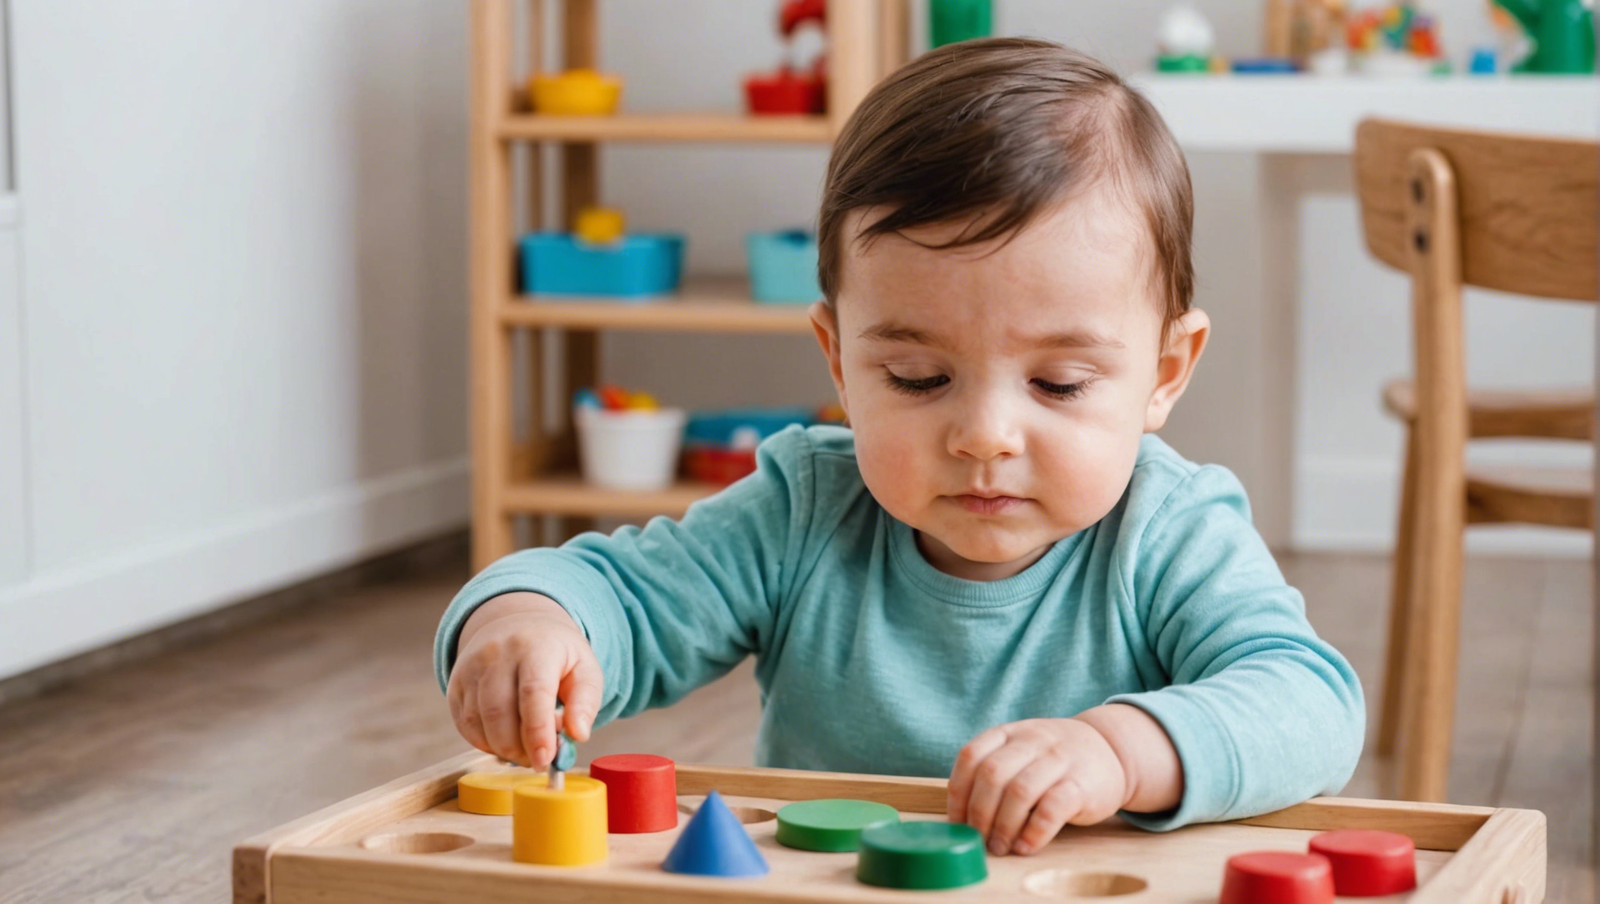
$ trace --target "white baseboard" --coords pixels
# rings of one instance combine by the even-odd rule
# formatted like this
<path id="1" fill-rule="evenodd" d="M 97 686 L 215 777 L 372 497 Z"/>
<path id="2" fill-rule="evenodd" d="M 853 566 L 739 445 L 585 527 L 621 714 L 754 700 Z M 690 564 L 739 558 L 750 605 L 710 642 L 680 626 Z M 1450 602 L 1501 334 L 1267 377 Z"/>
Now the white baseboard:
<path id="1" fill-rule="evenodd" d="M 1290 547 L 1303 551 L 1392 552 L 1399 497 L 1398 461 L 1310 456 L 1302 456 L 1295 477 L 1295 506 Z M 1468 530 L 1464 547 L 1470 554 L 1566 558 L 1587 558 L 1592 554 L 1593 538 L 1589 532 L 1529 526 L 1482 526 Z M 1483 462 L 1514 458 L 1521 463 L 1538 466 L 1569 466 L 1575 463 L 1573 450 L 1554 449 L 1530 454 L 1526 449 L 1476 452 L 1472 460 Z"/>
<path id="2" fill-rule="evenodd" d="M 125 552 L 83 567 L 36 575 L 23 583 L 0 589 L 0 679 L 283 587 L 464 525 L 469 513 L 468 464 L 463 458 L 371 480 L 277 509 L 217 525 L 202 532 Z"/>

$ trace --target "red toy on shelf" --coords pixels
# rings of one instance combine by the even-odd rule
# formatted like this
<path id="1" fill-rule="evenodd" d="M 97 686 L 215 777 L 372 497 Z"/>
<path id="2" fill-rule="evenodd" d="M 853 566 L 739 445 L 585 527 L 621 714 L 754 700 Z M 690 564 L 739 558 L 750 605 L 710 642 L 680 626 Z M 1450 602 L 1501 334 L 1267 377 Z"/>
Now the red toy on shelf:
<path id="1" fill-rule="evenodd" d="M 820 114 L 826 111 L 825 57 L 820 56 L 806 69 L 796 68 L 789 59 L 776 72 L 756 74 L 747 77 L 744 84 L 748 110 L 756 114 Z M 803 23 L 814 22 L 819 30 L 825 28 L 825 0 L 785 0 L 779 11 L 778 29 L 786 43 L 791 45 L 796 32 Z"/>

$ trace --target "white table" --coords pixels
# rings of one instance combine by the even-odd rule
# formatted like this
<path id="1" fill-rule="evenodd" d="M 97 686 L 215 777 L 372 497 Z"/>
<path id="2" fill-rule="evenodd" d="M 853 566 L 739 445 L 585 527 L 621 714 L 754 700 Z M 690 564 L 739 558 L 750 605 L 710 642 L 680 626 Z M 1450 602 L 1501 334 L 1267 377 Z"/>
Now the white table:
<path id="1" fill-rule="evenodd" d="M 1262 312 L 1258 398 L 1240 403 L 1263 414 L 1259 424 L 1245 425 L 1253 460 L 1239 463 L 1271 491 L 1252 495 L 1258 527 L 1273 546 L 1289 546 L 1294 481 L 1295 356 L 1296 304 L 1299 294 L 1299 218 L 1301 202 L 1311 190 L 1326 190 L 1329 155 L 1347 168 L 1357 124 L 1365 117 L 1378 116 L 1426 124 L 1600 139 L 1600 78 L 1579 76 L 1465 76 L 1406 78 L 1245 75 L 1145 75 L 1131 81 L 1154 103 L 1186 152 L 1259 153 L 1262 208 L 1258 225 L 1263 267 L 1258 275 Z"/>

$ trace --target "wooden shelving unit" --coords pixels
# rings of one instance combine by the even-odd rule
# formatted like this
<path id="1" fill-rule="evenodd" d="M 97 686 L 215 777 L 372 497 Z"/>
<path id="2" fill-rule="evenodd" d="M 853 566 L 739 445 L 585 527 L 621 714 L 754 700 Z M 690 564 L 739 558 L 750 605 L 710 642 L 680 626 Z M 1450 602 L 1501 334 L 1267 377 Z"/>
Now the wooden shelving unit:
<path id="1" fill-rule="evenodd" d="M 803 306 L 753 304 L 745 278 L 689 279 L 672 298 L 637 302 L 521 297 L 515 282 L 515 226 L 519 210 L 537 228 L 545 177 L 534 154 L 530 169 L 531 197 L 513 198 L 512 149 L 523 143 L 559 146 L 558 170 L 549 180 L 561 186 L 562 227 L 570 223 L 577 210 L 598 200 L 598 147 L 605 142 L 780 144 L 830 142 L 871 85 L 906 58 L 908 0 L 828 0 L 828 114 L 824 116 L 751 116 L 733 113 L 625 112 L 606 117 L 540 116 L 527 111 L 522 86 L 531 72 L 599 66 L 598 53 L 599 0 L 559 0 L 561 60 L 544 60 L 546 0 L 522 0 L 529 71 L 516 71 L 517 0 L 471 0 L 471 405 L 474 569 L 514 550 L 516 517 L 560 515 L 564 535 L 594 516 L 676 514 L 716 488 L 688 481 L 655 493 L 625 493 L 591 488 L 577 477 L 570 419 L 560 412 L 561 429 L 548 432 L 540 401 L 548 395 L 538 354 L 545 332 L 556 334 L 562 352 L 555 398 L 567 398 L 574 388 L 599 382 L 598 335 L 605 330 L 666 331 L 742 334 L 810 332 Z M 529 368 L 534 384 L 525 395 L 513 392 L 514 339 L 519 331 L 531 334 Z M 526 397 L 531 436 L 515 437 L 514 398 Z M 752 2 L 752 15 L 776 16 L 776 4 Z"/>

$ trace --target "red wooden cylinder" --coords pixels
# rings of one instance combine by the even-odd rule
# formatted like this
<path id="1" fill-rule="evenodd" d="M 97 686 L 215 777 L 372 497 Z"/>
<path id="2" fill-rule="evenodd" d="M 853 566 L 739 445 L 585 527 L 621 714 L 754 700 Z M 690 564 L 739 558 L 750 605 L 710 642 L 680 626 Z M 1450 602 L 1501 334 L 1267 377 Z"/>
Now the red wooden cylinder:
<path id="1" fill-rule="evenodd" d="M 1323 855 L 1330 861 L 1336 893 L 1341 896 L 1381 896 L 1401 893 L 1416 888 L 1414 841 L 1406 835 L 1383 831 L 1350 829 L 1325 832 L 1315 836 L 1309 842 L 1310 853 Z"/>
<path id="2" fill-rule="evenodd" d="M 608 828 L 610 833 L 619 834 L 653 833 L 677 827 L 678 818 L 675 764 L 670 758 L 646 754 L 618 754 L 596 758 L 589 766 L 589 775 L 607 786 Z"/>
<path id="3" fill-rule="evenodd" d="M 1328 860 L 1320 855 L 1277 851 L 1259 851 L 1235 855 L 1227 861 L 1219 904 L 1333 904 L 1334 890 L 1331 868 Z"/>

